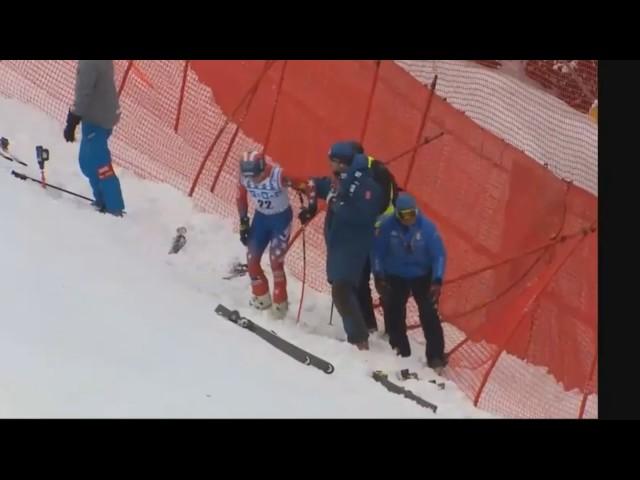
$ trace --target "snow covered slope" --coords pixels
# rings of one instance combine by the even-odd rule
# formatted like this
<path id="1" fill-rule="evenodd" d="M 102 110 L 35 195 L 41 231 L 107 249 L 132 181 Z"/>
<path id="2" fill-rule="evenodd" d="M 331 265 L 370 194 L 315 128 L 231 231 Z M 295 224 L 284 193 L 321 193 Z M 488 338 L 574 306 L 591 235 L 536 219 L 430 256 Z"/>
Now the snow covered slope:
<path id="1" fill-rule="evenodd" d="M 491 417 L 478 409 L 449 381 L 443 391 L 424 380 L 407 382 L 403 385 L 440 407 L 436 414 L 388 391 L 368 377 L 373 369 L 412 368 L 428 380 L 436 375 L 420 365 L 421 347 L 416 343 L 412 359 L 396 359 L 383 339 L 373 338 L 371 352 L 360 352 L 346 343 L 337 313 L 332 328 L 328 324 L 330 300 L 307 289 L 301 324 L 295 322 L 301 284 L 290 277 L 291 312 L 284 321 L 272 320 L 267 313 L 256 313 L 247 307 L 249 279 L 221 280 L 232 262 L 243 257 L 243 249 L 229 221 L 195 211 L 189 198 L 169 186 L 145 181 L 119 169 L 128 215 L 123 219 L 98 214 L 84 201 L 12 177 L 11 169 L 40 177 L 33 157 L 36 144 L 50 149 L 47 181 L 90 197 L 90 190 L 77 165 L 78 145 L 62 141 L 62 125 L 29 106 L 0 97 L 0 135 L 10 138 L 12 152 L 30 165 L 26 168 L 0 158 L 0 417 L 252 417 L 342 418 L 347 417 L 411 417 L 416 418 Z M 213 314 L 219 302 L 236 309 L 292 342 L 332 362 L 337 369 L 331 376 L 298 363 L 253 335 Z M 176 227 L 186 225 L 188 243 L 178 255 L 167 255 Z"/>

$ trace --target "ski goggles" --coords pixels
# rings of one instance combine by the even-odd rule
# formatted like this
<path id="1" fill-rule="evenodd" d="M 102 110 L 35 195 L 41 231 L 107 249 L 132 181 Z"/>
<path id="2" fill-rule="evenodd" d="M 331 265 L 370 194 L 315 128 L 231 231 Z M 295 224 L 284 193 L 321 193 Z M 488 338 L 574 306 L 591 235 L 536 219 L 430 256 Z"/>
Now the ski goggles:
<path id="1" fill-rule="evenodd" d="M 397 217 L 403 222 L 414 222 L 417 216 L 417 209 L 413 208 L 410 209 L 398 210 L 396 212 Z"/>

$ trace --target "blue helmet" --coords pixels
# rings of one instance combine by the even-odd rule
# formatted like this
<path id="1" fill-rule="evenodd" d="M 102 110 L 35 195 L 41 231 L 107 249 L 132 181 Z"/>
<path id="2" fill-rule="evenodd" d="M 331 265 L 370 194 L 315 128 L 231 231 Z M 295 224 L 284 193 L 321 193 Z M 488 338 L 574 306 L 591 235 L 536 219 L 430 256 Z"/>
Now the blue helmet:
<path id="1" fill-rule="evenodd" d="M 417 209 L 417 203 L 415 199 L 412 195 L 407 192 L 399 192 L 396 202 L 396 206 L 395 204 L 397 210 L 406 210 Z"/>
<path id="2" fill-rule="evenodd" d="M 396 201 L 395 208 L 395 213 L 399 220 L 403 222 L 413 223 L 417 217 L 418 213 L 418 209 L 416 200 L 413 196 L 406 192 L 400 192 Z"/>
<path id="3" fill-rule="evenodd" d="M 240 164 L 240 172 L 242 176 L 247 177 L 253 177 L 258 176 L 264 172 L 266 165 L 266 161 L 264 156 L 260 152 L 254 151 L 249 151 L 244 153 L 241 159 Z"/>

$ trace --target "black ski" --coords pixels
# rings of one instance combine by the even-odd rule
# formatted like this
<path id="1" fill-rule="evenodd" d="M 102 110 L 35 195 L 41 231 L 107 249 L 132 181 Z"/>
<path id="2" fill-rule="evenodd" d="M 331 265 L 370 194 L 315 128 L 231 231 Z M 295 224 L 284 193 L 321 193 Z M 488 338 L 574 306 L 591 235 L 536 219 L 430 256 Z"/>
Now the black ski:
<path id="1" fill-rule="evenodd" d="M 19 159 L 14 155 L 10 153 L 8 149 L 9 147 L 9 140 L 3 136 L 0 140 L 0 156 L 6 159 L 6 160 L 18 163 L 24 166 L 28 166 L 27 164 Z"/>
<path id="2" fill-rule="evenodd" d="M 372 376 L 375 381 L 381 384 L 389 391 L 400 395 L 413 401 L 423 407 L 431 410 L 436 413 L 438 406 L 420 397 L 409 390 L 406 389 L 389 380 L 388 375 L 382 371 L 378 370 L 373 372 Z"/>
<path id="3" fill-rule="evenodd" d="M 0 152 L 0 156 L 6 159 L 7 160 L 18 163 L 25 166 L 29 166 L 26 163 L 18 159 L 12 155 L 7 153 L 8 152 Z"/>
<path id="4" fill-rule="evenodd" d="M 408 369 L 403 369 L 396 373 L 396 378 L 401 381 L 405 381 L 413 379 L 416 380 L 423 380 L 416 372 L 412 372 Z M 444 390 L 445 386 L 445 382 L 439 382 L 434 379 L 428 380 L 428 384 L 429 383 L 437 386 L 439 390 Z"/>
<path id="5" fill-rule="evenodd" d="M 237 310 L 230 310 L 220 303 L 215 310 L 217 314 L 245 329 L 249 330 L 279 350 L 302 363 L 312 366 L 321 370 L 327 374 L 332 374 L 335 368 L 332 364 L 279 337 L 275 332 L 268 331 L 246 317 L 242 317 Z"/>
<path id="6" fill-rule="evenodd" d="M 420 380 L 420 378 L 416 372 L 412 372 L 408 369 L 403 369 L 396 373 L 396 376 L 398 380 L 405 381 L 411 379 Z"/>

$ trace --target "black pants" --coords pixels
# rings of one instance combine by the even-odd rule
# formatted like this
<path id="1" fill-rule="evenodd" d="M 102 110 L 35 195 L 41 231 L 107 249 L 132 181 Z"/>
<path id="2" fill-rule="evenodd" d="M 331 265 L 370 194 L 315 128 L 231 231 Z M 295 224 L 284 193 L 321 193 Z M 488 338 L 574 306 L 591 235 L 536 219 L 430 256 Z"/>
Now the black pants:
<path id="1" fill-rule="evenodd" d="M 363 268 L 360 280 L 355 292 L 357 297 L 364 320 L 369 331 L 373 329 L 377 330 L 377 322 L 374 310 L 370 286 L 371 268 L 370 260 L 368 257 Z"/>
<path id="2" fill-rule="evenodd" d="M 420 321 L 426 341 L 426 356 L 428 361 L 444 358 L 444 341 L 443 330 L 437 310 L 429 294 L 430 284 L 430 276 L 419 277 L 414 279 L 407 279 L 395 276 L 386 276 L 388 290 L 384 307 L 385 322 L 389 327 L 389 338 L 392 348 L 397 348 L 401 356 L 407 356 L 411 354 L 409 341 L 407 335 L 405 316 L 406 306 L 410 293 L 413 297 L 418 307 Z"/>
<path id="3" fill-rule="evenodd" d="M 356 286 L 351 283 L 341 281 L 337 281 L 332 284 L 332 298 L 336 308 L 342 318 L 344 327 L 348 342 L 352 344 L 357 344 L 366 341 L 369 335 L 356 294 Z"/>
<path id="4" fill-rule="evenodd" d="M 369 330 L 373 329 L 377 330 L 377 322 L 374 310 L 370 285 L 371 268 L 370 259 L 368 258 L 363 269 L 359 285 L 356 290 L 356 293 L 358 300 L 366 325 Z M 385 292 L 376 284 L 376 289 L 380 297 L 380 302 L 384 313 Z M 384 332 L 388 334 L 390 330 L 386 315 L 384 315 Z M 406 306 L 403 306 L 402 313 L 402 321 L 404 321 L 406 317 Z"/>

